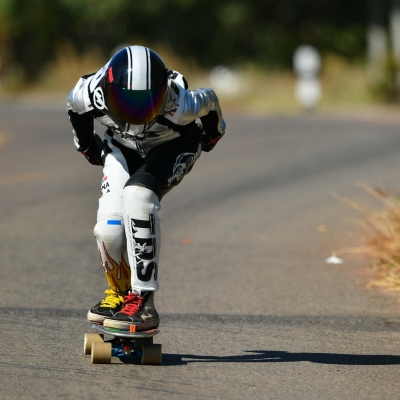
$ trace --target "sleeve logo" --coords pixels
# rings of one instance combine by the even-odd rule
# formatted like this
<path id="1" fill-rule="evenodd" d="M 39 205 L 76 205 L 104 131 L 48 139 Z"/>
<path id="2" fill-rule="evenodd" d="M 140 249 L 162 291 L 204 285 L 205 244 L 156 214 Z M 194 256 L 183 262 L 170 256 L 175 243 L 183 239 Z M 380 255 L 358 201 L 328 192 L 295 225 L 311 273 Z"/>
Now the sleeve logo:
<path id="1" fill-rule="evenodd" d="M 107 108 L 105 104 L 104 94 L 102 89 L 101 87 L 97 87 L 94 91 L 93 95 L 93 99 L 95 107 L 100 110 L 107 109 Z"/>

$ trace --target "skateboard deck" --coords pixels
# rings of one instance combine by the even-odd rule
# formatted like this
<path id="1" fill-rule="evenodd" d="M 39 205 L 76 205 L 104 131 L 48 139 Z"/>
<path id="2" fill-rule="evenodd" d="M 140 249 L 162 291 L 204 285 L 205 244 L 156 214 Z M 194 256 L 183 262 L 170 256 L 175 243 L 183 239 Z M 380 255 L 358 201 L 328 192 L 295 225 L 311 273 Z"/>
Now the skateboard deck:
<path id="1" fill-rule="evenodd" d="M 149 365 L 161 365 L 162 359 L 162 351 L 161 344 L 153 344 L 153 337 L 159 333 L 159 329 L 154 329 L 143 331 L 135 332 L 135 328 L 133 325 L 130 330 L 123 330 L 106 327 L 87 321 L 92 329 L 98 333 L 85 333 L 84 346 L 84 355 L 91 355 L 91 363 L 111 363 L 111 356 L 119 357 L 123 362 L 139 363 Z M 111 340 L 104 341 L 104 335 L 112 336 Z"/>

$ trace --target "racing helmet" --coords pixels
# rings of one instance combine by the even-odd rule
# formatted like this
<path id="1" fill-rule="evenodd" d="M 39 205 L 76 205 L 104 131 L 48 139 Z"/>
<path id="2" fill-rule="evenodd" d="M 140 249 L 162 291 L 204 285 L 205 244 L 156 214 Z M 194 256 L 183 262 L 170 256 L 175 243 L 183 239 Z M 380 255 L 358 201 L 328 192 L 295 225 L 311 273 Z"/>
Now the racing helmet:
<path id="1" fill-rule="evenodd" d="M 159 55 L 149 48 L 135 45 L 123 48 L 112 57 L 108 65 L 106 75 L 105 99 L 109 110 L 119 120 L 129 124 L 140 125 L 148 123 L 154 120 L 163 110 L 167 93 L 168 85 L 168 71 L 163 61 Z"/>

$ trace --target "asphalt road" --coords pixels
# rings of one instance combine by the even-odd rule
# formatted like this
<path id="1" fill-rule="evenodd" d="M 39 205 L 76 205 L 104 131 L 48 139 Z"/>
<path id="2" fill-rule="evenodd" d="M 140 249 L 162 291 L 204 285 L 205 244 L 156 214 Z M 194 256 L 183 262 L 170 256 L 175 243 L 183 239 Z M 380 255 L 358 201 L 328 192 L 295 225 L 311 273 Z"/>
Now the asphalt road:
<path id="1" fill-rule="evenodd" d="M 111 398 L 176 399 L 397 399 L 400 387 L 400 307 L 396 298 L 364 287 L 369 278 L 364 259 L 346 254 L 342 265 L 325 264 L 325 259 L 333 251 L 362 244 L 364 231 L 362 217 L 332 196 L 333 191 L 374 207 L 380 206 L 354 186 L 356 180 L 400 192 L 400 120 L 369 116 L 311 115 L 254 117 L 242 115 L 227 114 L 228 133 L 212 153 L 203 154 L 190 175 L 163 200 L 160 214 L 163 234 L 160 270 L 160 288 L 155 301 L 162 318 L 161 331 L 155 341 L 163 344 L 163 366 L 128 365 L 115 360 L 112 365 L 92 365 L 82 351 L 84 332 L 90 332 L 85 319 L 86 310 L 101 299 L 105 284 L 92 233 L 100 190 L 101 168 L 90 165 L 73 147 L 68 118 L 61 105 L 0 103 L 0 338 L 0 399 L 107 399 Z"/>

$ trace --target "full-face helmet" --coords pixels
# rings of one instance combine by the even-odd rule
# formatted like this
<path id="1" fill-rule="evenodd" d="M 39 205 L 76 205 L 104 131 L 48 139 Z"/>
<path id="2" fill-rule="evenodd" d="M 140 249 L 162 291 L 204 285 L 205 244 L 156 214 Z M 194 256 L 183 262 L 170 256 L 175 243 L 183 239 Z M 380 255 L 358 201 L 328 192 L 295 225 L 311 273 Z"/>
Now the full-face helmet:
<path id="1" fill-rule="evenodd" d="M 107 70 L 105 94 L 107 106 L 113 115 L 121 121 L 131 124 L 138 125 L 149 123 L 155 119 L 163 110 L 168 88 L 168 71 L 163 61 L 159 55 L 149 48 L 141 46 L 130 46 L 124 48 L 115 54 L 110 61 Z"/>

